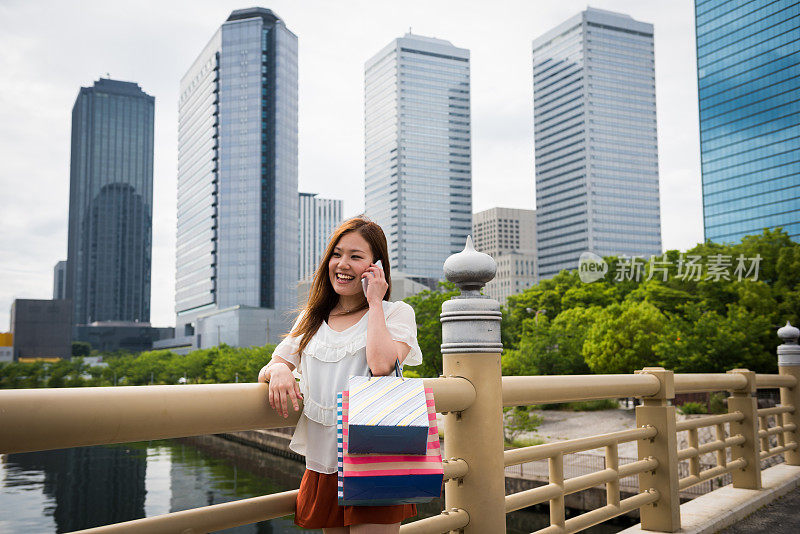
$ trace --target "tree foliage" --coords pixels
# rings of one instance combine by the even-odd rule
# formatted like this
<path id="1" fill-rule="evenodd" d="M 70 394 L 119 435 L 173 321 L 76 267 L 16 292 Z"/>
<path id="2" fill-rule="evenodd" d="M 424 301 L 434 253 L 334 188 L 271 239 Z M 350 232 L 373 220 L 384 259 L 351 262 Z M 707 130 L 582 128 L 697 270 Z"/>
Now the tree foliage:
<path id="1" fill-rule="evenodd" d="M 89 366 L 80 358 L 65 359 L 54 363 L 39 362 L 29 363 L 12 362 L 0 363 L 0 388 L 22 388 L 131 385 L 197 383 L 254 382 L 261 367 L 268 362 L 274 349 L 274 344 L 262 347 L 234 348 L 225 345 L 212 348 L 195 350 L 183 356 L 164 349 L 133 354 L 122 351 L 103 355 L 103 366 Z"/>
<path id="2" fill-rule="evenodd" d="M 441 351 L 442 335 L 440 319 L 442 303 L 460 293 L 452 283 L 440 283 L 436 291 L 425 290 L 418 294 L 403 300 L 414 308 L 417 325 L 417 339 L 423 355 L 423 361 L 421 365 L 413 368 L 414 372 L 423 377 L 434 377 L 442 375 L 442 358 Z"/>
<path id="3" fill-rule="evenodd" d="M 583 368 L 598 373 L 627 373 L 648 365 L 658 365 L 680 372 L 721 372 L 734 368 L 746 368 L 759 372 L 774 372 L 776 368 L 775 348 L 779 342 L 774 330 L 788 321 L 797 324 L 800 311 L 800 244 L 791 241 L 786 233 L 779 229 L 748 237 L 736 244 L 702 243 L 685 252 L 670 250 L 660 258 L 664 271 L 650 270 L 645 259 L 640 280 L 617 276 L 623 267 L 624 258 L 604 258 L 610 267 L 605 277 L 593 283 L 583 283 L 576 272 L 564 271 L 507 300 L 503 318 L 504 370 L 505 374 L 547 374 L 584 372 L 575 350 L 582 354 Z M 752 259 L 759 258 L 757 281 L 753 271 L 739 279 L 736 270 L 738 258 L 746 260 L 742 265 L 753 267 Z M 730 261 L 726 276 L 713 276 L 712 263 Z M 686 264 L 691 259 L 702 265 L 701 276 L 687 276 Z M 546 321 L 540 313 L 538 328 L 534 324 L 534 310 L 546 310 Z"/>

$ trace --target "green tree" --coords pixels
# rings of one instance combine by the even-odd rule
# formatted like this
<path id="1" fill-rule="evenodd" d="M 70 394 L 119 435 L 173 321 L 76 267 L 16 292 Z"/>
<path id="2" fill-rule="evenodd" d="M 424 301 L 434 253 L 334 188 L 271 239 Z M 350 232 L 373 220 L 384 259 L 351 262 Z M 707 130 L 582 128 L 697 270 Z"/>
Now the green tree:
<path id="1" fill-rule="evenodd" d="M 523 322 L 523 332 L 518 349 L 505 350 L 502 358 L 504 375 L 545 375 L 568 374 L 585 374 L 591 372 L 583 357 L 582 351 L 587 331 L 601 311 L 599 306 L 588 308 L 578 307 L 562 311 L 551 323 L 544 314 L 527 318 Z"/>
<path id="2" fill-rule="evenodd" d="M 503 409 L 504 421 L 503 431 L 504 441 L 509 444 L 513 443 L 515 439 L 523 433 L 535 431 L 539 427 L 542 422 L 542 418 L 537 414 L 532 412 L 528 406 L 517 406 Z"/>
<path id="3" fill-rule="evenodd" d="M 86 342 L 76 341 L 72 342 L 71 356 L 75 357 L 90 356 L 92 348 L 90 343 Z"/>
<path id="4" fill-rule="evenodd" d="M 217 383 L 244 382 L 254 382 L 261 367 L 269 362 L 274 346 L 270 345 L 262 347 L 233 348 L 223 344 L 216 348 L 216 353 L 211 359 L 207 375 Z"/>
<path id="5" fill-rule="evenodd" d="M 664 328 L 665 317 L 655 306 L 646 301 L 634 302 L 629 300 L 619 304 L 613 304 L 602 311 L 588 331 L 583 348 L 583 355 L 590 368 L 596 373 L 630 373 L 645 366 L 657 364 L 652 348 L 659 338 Z"/>
<path id="6" fill-rule="evenodd" d="M 403 300 L 414 308 L 417 326 L 417 339 L 423 355 L 423 363 L 412 369 L 423 377 L 434 377 L 442 375 L 442 362 L 441 347 L 442 339 L 440 317 L 443 302 L 459 294 L 459 292 L 452 283 L 440 283 L 437 291 L 425 290 Z"/>

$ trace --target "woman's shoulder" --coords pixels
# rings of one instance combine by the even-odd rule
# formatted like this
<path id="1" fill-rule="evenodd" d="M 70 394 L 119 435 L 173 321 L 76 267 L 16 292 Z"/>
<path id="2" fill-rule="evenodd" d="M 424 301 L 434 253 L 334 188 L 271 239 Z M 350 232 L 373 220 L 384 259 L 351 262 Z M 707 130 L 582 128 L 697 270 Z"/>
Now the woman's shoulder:
<path id="1" fill-rule="evenodd" d="M 407 303 L 401 300 L 392 302 L 388 301 L 383 301 L 383 308 L 384 314 L 387 318 L 391 316 L 409 316 L 414 317 L 414 309 Z"/>

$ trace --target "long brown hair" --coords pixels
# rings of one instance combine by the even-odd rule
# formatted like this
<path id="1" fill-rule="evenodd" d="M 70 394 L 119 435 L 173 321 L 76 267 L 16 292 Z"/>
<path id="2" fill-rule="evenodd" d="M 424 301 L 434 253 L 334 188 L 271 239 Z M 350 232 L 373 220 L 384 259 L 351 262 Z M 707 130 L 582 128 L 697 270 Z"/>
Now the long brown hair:
<path id="1" fill-rule="evenodd" d="M 345 221 L 333 232 L 325 252 L 316 271 L 310 288 L 308 300 L 301 319 L 290 335 L 294 337 L 302 336 L 297 353 L 301 354 L 336 305 L 339 298 L 330 281 L 328 264 L 340 239 L 347 233 L 356 232 L 368 242 L 373 256 L 372 264 L 381 261 L 387 282 L 389 286 L 383 300 L 389 300 L 391 291 L 390 265 L 386 237 L 380 226 L 366 217 L 358 216 Z"/>

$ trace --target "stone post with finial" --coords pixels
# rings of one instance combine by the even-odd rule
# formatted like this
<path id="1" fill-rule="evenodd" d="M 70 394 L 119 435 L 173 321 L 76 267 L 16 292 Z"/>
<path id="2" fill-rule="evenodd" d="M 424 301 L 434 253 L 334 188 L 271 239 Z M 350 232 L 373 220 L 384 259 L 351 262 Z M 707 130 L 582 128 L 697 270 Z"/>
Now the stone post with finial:
<path id="1" fill-rule="evenodd" d="M 496 275 L 496 263 L 490 256 L 475 250 L 469 235 L 464 250 L 449 257 L 444 264 L 444 275 L 461 290 L 461 294 L 443 303 L 441 312 L 443 371 L 446 377 L 461 377 L 470 381 L 476 390 L 476 401 L 463 412 L 445 414 L 444 419 L 444 451 L 447 458 L 462 458 L 468 463 L 468 472 L 464 479 L 449 481 L 445 493 L 447 510 L 462 509 L 469 513 L 469 523 L 464 529 L 465 533 L 505 532 L 505 489 L 501 365 L 500 304 L 495 300 L 480 294 L 481 288 Z"/>
<path id="2" fill-rule="evenodd" d="M 793 388 L 780 388 L 781 405 L 794 407 L 794 413 L 783 414 L 783 424 L 792 423 L 796 425 L 796 430 L 786 434 L 786 443 L 793 441 L 800 444 L 800 346 L 797 341 L 800 336 L 800 330 L 792 325 L 787 321 L 786 325 L 778 330 L 777 334 L 784 343 L 777 347 L 779 374 L 793 376 L 797 381 Z M 800 450 L 796 449 L 784 452 L 786 464 L 796 466 L 800 465 Z"/>

